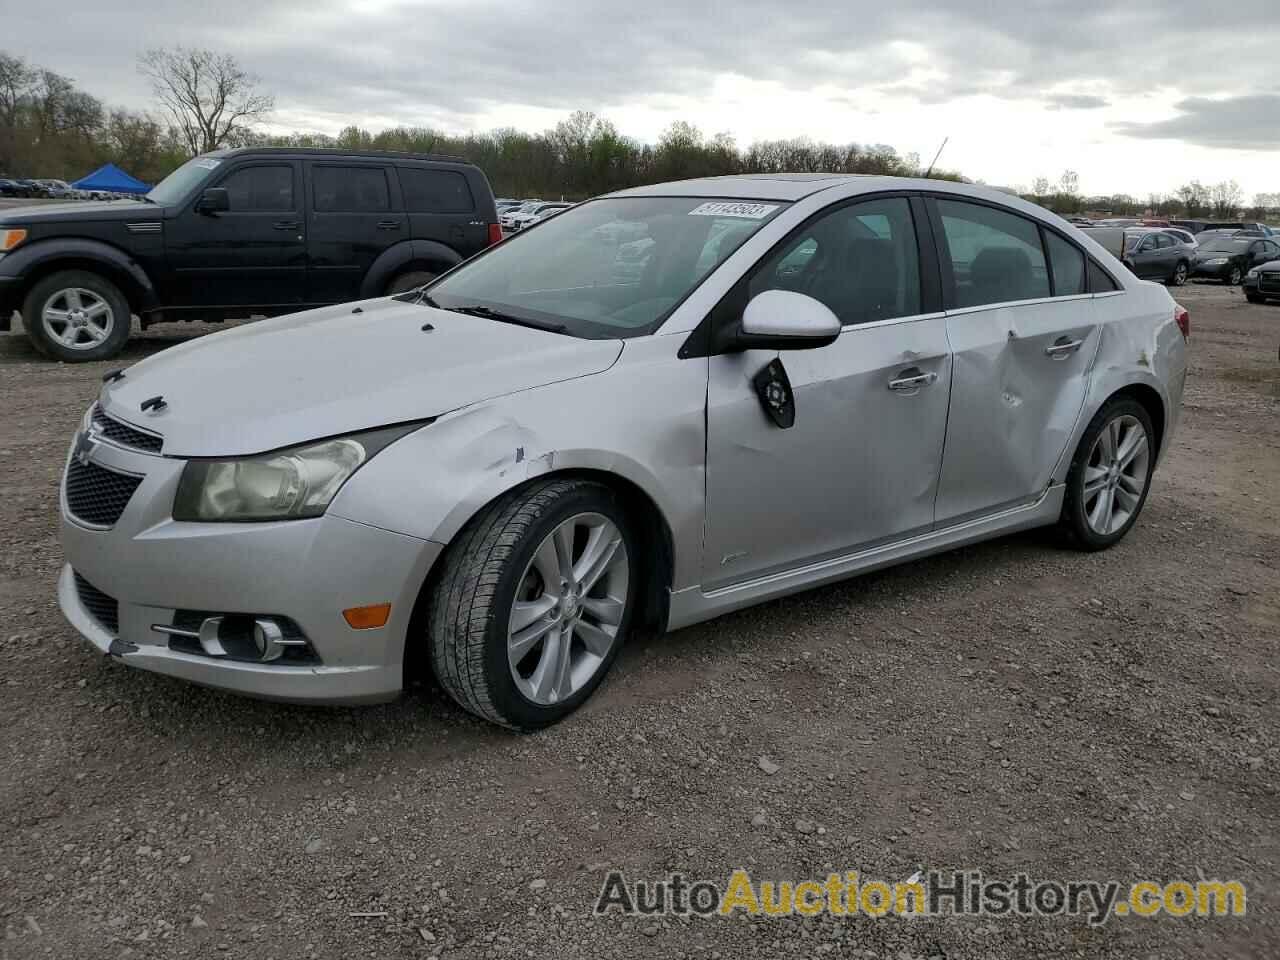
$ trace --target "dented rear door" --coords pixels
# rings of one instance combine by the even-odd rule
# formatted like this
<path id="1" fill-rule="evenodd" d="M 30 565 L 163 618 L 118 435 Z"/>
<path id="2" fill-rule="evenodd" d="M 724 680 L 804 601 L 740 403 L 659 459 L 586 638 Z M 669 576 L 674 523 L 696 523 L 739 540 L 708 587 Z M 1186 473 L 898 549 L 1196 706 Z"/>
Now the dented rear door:
<path id="1" fill-rule="evenodd" d="M 1037 499 L 1045 491 L 1081 412 L 1098 341 L 1096 302 L 1087 295 L 953 311 L 945 322 L 953 356 L 951 401 L 936 513 L 937 525 L 942 526 Z"/>

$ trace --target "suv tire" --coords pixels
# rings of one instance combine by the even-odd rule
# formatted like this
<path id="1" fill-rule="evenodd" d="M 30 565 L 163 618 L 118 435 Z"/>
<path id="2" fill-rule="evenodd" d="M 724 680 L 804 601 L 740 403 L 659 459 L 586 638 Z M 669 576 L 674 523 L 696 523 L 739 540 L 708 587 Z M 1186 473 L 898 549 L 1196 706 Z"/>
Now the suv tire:
<path id="1" fill-rule="evenodd" d="M 1122 539 L 1136 521 L 1145 503 L 1156 461 L 1155 436 L 1150 417 L 1145 408 L 1132 397 L 1120 396 L 1105 403 L 1088 425 L 1072 460 L 1066 481 L 1066 493 L 1058 527 L 1073 546 L 1090 552 L 1105 549 Z"/>
<path id="2" fill-rule="evenodd" d="M 604 678 L 628 635 L 638 589 L 638 544 L 628 515 L 614 491 L 598 483 L 573 479 L 550 479 L 512 491 L 480 512 L 459 534 L 444 558 L 441 575 L 429 592 L 426 622 L 431 663 L 438 682 L 463 708 L 485 719 L 519 730 L 539 729 L 562 719 L 587 699 Z"/>
<path id="3" fill-rule="evenodd" d="M 438 274 L 426 271 L 408 271 L 397 276 L 391 280 L 386 289 L 385 295 L 390 296 L 406 292 L 434 280 Z"/>
<path id="4" fill-rule="evenodd" d="M 127 300 L 117 286 L 97 273 L 81 270 L 67 270 L 54 273 L 38 281 L 27 294 L 21 312 L 24 329 L 36 349 L 46 357 L 67 362 L 86 362 L 106 360 L 119 354 L 130 336 L 131 311 Z"/>

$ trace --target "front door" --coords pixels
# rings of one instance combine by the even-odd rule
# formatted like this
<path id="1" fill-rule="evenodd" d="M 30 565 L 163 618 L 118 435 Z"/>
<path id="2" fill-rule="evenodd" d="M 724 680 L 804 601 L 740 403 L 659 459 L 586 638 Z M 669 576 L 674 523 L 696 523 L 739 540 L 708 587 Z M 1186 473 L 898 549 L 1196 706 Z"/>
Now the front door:
<path id="1" fill-rule="evenodd" d="M 1093 298 L 1087 292 L 1084 254 L 1072 241 L 1004 208 L 938 198 L 934 218 L 944 239 L 939 245 L 949 306 L 945 329 L 955 359 L 945 453 L 937 496 L 936 521 L 940 527 L 1037 499 L 1043 493 L 1075 427 L 1086 394 L 1099 334 Z"/>
<path id="2" fill-rule="evenodd" d="M 166 254 L 169 266 L 166 302 L 177 307 L 208 308 L 258 308 L 266 310 L 297 306 L 303 302 L 307 254 L 303 220 L 300 210 L 301 194 L 298 162 L 282 160 L 239 164 L 206 186 L 226 188 L 230 202 L 230 210 L 206 215 L 195 210 L 195 202 L 165 226 Z"/>
<path id="3" fill-rule="evenodd" d="M 756 350 L 710 358 L 707 424 L 707 508 L 702 583 L 706 589 L 743 581 L 931 529 L 952 372 L 943 315 L 925 313 L 937 295 L 935 282 L 922 297 L 921 260 L 932 263 L 932 256 L 919 248 L 911 202 L 903 196 L 860 201 L 821 215 L 800 228 L 743 283 L 741 303 L 767 289 L 789 289 L 815 297 L 831 308 L 846 326 L 835 343 L 819 349 L 776 352 Z M 781 360 L 794 392 L 795 424 L 783 430 L 766 415 L 752 378 L 775 358 Z"/>
<path id="4" fill-rule="evenodd" d="M 352 162 L 344 163 L 308 162 L 311 200 L 308 222 L 309 251 L 308 300 L 313 303 L 335 303 L 358 299 L 364 277 L 375 260 L 387 248 L 409 238 L 408 220 L 401 204 L 398 183 L 393 186 L 387 164 Z"/>

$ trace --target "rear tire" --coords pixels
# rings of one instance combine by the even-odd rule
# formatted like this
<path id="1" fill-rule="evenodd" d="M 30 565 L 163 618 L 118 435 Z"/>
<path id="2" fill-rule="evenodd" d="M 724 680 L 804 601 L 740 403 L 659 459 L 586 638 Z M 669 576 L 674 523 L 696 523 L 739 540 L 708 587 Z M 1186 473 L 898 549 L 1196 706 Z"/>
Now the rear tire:
<path id="1" fill-rule="evenodd" d="M 131 313 L 129 303 L 116 285 L 98 274 L 83 270 L 67 270 L 54 273 L 37 282 L 26 295 L 21 312 L 24 329 L 37 350 L 48 358 L 68 362 L 88 362 L 105 360 L 115 356 L 122 350 L 130 335 Z"/>
<path id="2" fill-rule="evenodd" d="M 427 638 L 433 670 L 441 686 L 466 710 L 492 722 L 524 731 L 545 727 L 567 716 L 589 697 L 606 675 L 629 633 L 638 590 L 638 542 L 620 498 L 610 488 L 586 480 L 550 479 L 519 489 L 494 502 L 469 522 L 445 554 L 441 574 L 428 596 Z"/>
<path id="3" fill-rule="evenodd" d="M 1066 480 L 1066 494 L 1058 525 L 1070 543 L 1083 551 L 1096 551 L 1111 547 L 1125 536 L 1136 521 L 1145 503 L 1156 460 L 1155 436 L 1150 417 L 1145 408 L 1133 398 L 1121 396 L 1108 401 L 1096 414 L 1086 429 L 1073 458 Z"/>
<path id="4" fill-rule="evenodd" d="M 406 292 L 434 280 L 438 274 L 426 271 L 409 271 L 396 276 L 388 285 L 384 295 L 390 296 Z"/>

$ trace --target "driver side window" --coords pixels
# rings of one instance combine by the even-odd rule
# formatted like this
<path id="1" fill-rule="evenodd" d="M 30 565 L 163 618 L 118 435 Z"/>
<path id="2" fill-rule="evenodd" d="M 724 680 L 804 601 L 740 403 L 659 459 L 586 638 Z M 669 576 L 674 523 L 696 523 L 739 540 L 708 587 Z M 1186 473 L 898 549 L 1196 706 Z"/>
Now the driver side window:
<path id="1" fill-rule="evenodd" d="M 767 290 L 780 289 L 803 293 L 827 305 L 846 326 L 919 314 L 921 301 L 919 264 L 915 230 L 908 200 L 904 198 L 885 198 L 856 203 L 836 210 L 808 224 L 790 238 L 779 251 L 758 266 L 749 283 L 749 298 Z"/>

